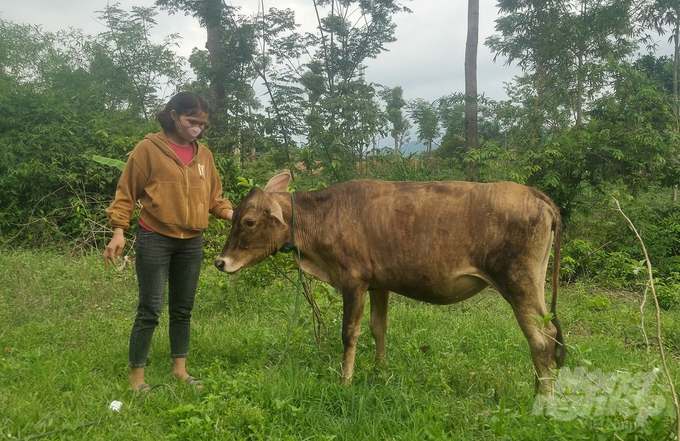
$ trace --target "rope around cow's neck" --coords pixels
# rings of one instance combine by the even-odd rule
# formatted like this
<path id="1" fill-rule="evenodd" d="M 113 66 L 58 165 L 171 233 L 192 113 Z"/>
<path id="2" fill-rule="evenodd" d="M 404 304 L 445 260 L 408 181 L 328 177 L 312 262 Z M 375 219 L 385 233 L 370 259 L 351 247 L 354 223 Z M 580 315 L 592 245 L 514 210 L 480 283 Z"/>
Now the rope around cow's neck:
<path id="1" fill-rule="evenodd" d="M 296 243 L 295 236 L 295 211 L 294 192 L 291 193 L 292 209 L 292 243 L 286 243 L 279 251 L 286 252 L 294 250 L 297 252 L 298 262 L 297 268 L 298 274 L 296 285 L 297 291 L 293 316 L 291 326 L 282 355 L 276 365 L 278 367 L 283 359 L 283 358 L 287 352 L 297 319 L 301 289 L 302 270 L 301 269 L 301 255 L 300 250 Z"/>
<path id="2" fill-rule="evenodd" d="M 291 193 L 292 209 L 292 242 L 287 242 L 278 250 L 281 252 L 286 253 L 291 251 L 296 250 L 298 254 L 298 261 L 300 257 L 300 252 L 299 248 L 296 243 L 295 236 L 295 208 L 294 197 L 294 193 L 295 192 Z"/>

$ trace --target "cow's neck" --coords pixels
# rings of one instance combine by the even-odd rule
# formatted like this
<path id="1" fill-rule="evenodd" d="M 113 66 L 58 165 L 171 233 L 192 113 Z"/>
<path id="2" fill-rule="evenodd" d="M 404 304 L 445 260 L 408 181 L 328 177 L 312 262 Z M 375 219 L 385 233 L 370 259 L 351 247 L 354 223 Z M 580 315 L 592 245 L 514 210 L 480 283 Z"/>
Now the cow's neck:
<path id="1" fill-rule="evenodd" d="M 298 219 L 294 219 L 299 216 L 299 206 L 294 206 L 295 193 L 289 194 L 285 193 L 277 196 L 277 201 L 281 206 L 284 219 L 291 227 L 290 232 L 285 243 L 280 247 L 279 251 L 286 253 L 293 251 L 300 251 L 297 242 L 298 239 L 295 235 L 293 230 L 295 227 L 295 234 L 299 230 Z M 299 199 L 299 193 L 297 193 L 298 197 Z"/>
<path id="2" fill-rule="evenodd" d="M 324 224 L 323 217 L 329 212 L 330 204 L 329 198 L 319 197 L 318 192 L 296 192 L 294 196 L 284 195 L 276 200 L 281 204 L 284 220 L 292 227 L 287 240 L 279 250 L 284 252 L 293 251 L 296 260 L 298 260 L 302 270 L 324 282 L 332 284 L 331 275 L 327 267 L 319 257 L 319 249 L 313 245 L 319 243 L 318 239 L 323 233 L 318 230 Z M 293 223 L 295 232 L 293 236 Z M 293 207 L 293 196 L 294 198 L 294 210 Z"/>
<path id="3" fill-rule="evenodd" d="M 315 192 L 303 191 L 299 191 L 292 194 L 278 194 L 276 198 L 282 209 L 282 213 L 285 221 L 291 226 L 290 232 L 285 243 L 281 246 L 280 251 L 284 252 L 297 251 L 298 248 L 301 253 L 310 252 L 309 236 L 314 234 L 313 230 L 315 224 L 313 217 L 315 212 L 317 217 L 328 211 L 321 207 L 325 201 L 321 201 L 316 198 Z M 314 213 L 310 213 L 313 209 Z"/>

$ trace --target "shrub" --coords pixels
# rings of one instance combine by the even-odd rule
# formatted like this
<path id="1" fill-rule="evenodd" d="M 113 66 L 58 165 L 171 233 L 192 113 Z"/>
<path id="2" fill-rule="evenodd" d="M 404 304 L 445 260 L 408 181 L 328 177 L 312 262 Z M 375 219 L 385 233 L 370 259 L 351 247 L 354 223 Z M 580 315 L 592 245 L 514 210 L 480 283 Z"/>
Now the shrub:
<path id="1" fill-rule="evenodd" d="M 680 303 L 680 284 L 673 284 L 669 286 L 665 285 L 661 283 L 655 283 L 655 289 L 658 302 L 661 309 L 666 310 L 670 310 L 676 308 Z"/>
<path id="2" fill-rule="evenodd" d="M 594 296 L 596 297 L 588 298 L 586 302 L 589 308 L 594 311 L 604 311 L 608 310 L 611 306 L 611 301 L 606 297 L 599 295 Z"/>
<path id="3" fill-rule="evenodd" d="M 613 186 L 606 190 L 606 195 L 591 195 L 584 198 L 584 204 L 590 208 L 588 212 L 578 212 L 566 222 L 562 251 L 562 280 L 570 283 L 580 280 L 587 282 L 593 281 L 612 288 L 630 288 L 645 280 L 647 270 L 639 243 L 623 217 L 613 208 L 611 196 L 616 196 L 622 203 L 623 210 L 636 226 L 644 242 L 649 254 L 655 277 L 663 279 L 680 273 L 680 205 L 669 205 L 668 200 L 669 194 L 657 188 L 645 193 L 641 193 L 634 197 L 623 193 L 620 187 Z M 680 283 L 680 279 L 676 278 L 674 283 Z"/>

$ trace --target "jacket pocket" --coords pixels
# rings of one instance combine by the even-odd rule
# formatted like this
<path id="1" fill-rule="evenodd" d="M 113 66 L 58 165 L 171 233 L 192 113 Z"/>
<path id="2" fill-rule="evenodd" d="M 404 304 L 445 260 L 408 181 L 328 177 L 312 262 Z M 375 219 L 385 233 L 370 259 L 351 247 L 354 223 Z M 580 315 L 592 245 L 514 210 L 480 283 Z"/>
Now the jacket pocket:
<path id="1" fill-rule="evenodd" d="M 148 213 L 163 224 L 177 226 L 184 226 L 187 218 L 187 208 L 188 203 L 186 195 L 186 187 L 180 184 L 173 182 L 161 182 L 148 189 L 147 188 L 148 201 L 141 201 Z"/>

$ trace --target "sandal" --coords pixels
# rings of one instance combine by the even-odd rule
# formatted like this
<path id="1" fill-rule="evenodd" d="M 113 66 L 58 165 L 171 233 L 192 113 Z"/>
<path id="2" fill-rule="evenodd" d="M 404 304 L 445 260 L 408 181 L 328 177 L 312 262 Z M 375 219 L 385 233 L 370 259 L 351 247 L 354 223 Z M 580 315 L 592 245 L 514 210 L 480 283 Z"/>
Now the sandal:
<path id="1" fill-rule="evenodd" d="M 199 380 L 192 376 L 188 376 L 184 381 L 186 384 L 197 390 L 199 390 L 203 388 L 201 380 Z"/>
<path id="2" fill-rule="evenodd" d="M 142 383 L 135 388 L 131 388 L 132 391 L 138 393 L 142 393 L 147 394 L 151 392 L 151 387 L 146 383 Z"/>

